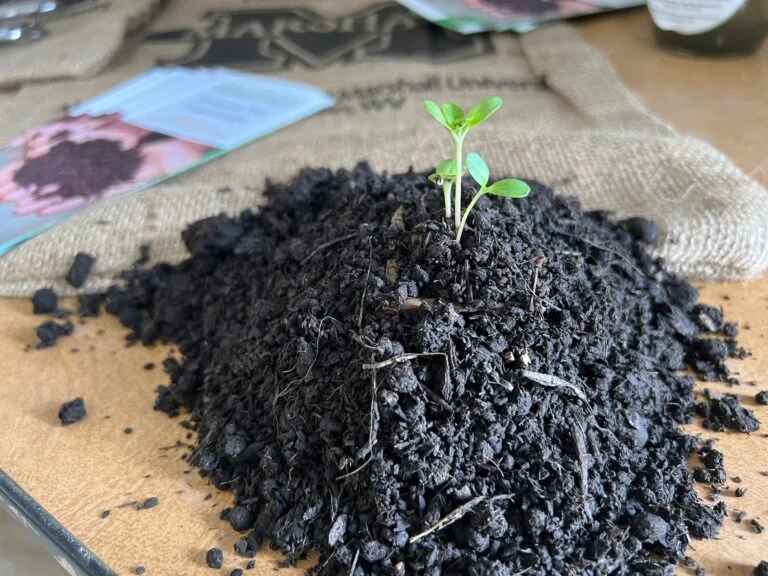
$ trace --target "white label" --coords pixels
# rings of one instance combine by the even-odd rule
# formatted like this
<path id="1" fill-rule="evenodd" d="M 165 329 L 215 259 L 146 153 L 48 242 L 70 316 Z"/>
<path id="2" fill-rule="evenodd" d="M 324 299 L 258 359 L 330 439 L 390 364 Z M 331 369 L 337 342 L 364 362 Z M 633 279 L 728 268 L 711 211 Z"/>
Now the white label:
<path id="1" fill-rule="evenodd" d="M 731 18 L 748 0 L 648 0 L 648 6 L 652 17 L 657 26 L 663 30 L 686 35 L 692 35 L 707 32 L 716 28 Z"/>

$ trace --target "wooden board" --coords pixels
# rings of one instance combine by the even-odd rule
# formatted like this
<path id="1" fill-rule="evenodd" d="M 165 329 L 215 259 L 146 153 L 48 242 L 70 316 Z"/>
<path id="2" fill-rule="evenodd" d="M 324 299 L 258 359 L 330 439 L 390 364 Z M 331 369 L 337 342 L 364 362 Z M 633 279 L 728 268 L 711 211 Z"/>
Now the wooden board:
<path id="1" fill-rule="evenodd" d="M 237 535 L 217 518 L 220 510 L 230 502 L 230 495 L 218 493 L 180 460 L 176 440 L 188 441 L 178 422 L 152 410 L 153 391 L 164 379 L 163 371 L 141 369 L 148 362 L 160 363 L 167 349 L 123 348 L 122 331 L 113 318 L 99 318 L 76 328 L 76 333 L 52 350 L 24 352 L 25 346 L 34 342 L 33 329 L 40 321 L 26 301 L 0 299 L 0 466 L 118 574 L 129 574 L 138 564 L 147 567 L 147 574 L 211 575 L 212 571 L 203 565 L 206 549 L 219 545 L 226 553 L 225 569 L 245 566 L 231 551 Z M 753 58 L 718 62 L 680 58 L 662 53 L 654 48 L 643 10 L 591 20 L 580 25 L 588 39 L 607 51 L 627 83 L 642 94 L 657 112 L 679 128 L 704 136 L 733 156 L 744 169 L 755 170 L 768 148 L 768 114 L 764 99 L 768 89 L 768 49 Z M 734 390 L 765 424 L 765 431 L 751 435 L 717 434 L 731 476 L 741 476 L 747 494 L 735 499 L 730 488 L 723 491 L 729 509 L 742 509 L 768 526 L 768 477 L 759 473 L 768 469 L 768 407 L 754 407 L 753 395 L 768 384 L 768 278 L 758 281 L 707 286 L 703 291 L 705 301 L 723 306 L 730 319 L 748 323 L 751 328 L 743 331 L 743 343 L 755 353 L 751 358 L 733 364 L 744 382 L 756 380 L 757 388 L 745 384 Z M 703 562 L 711 574 L 748 575 L 760 559 L 768 559 L 768 534 L 751 534 L 748 523 L 740 525 L 727 521 L 720 539 L 693 543 L 692 555 Z M 89 415 L 81 424 L 61 428 L 56 415 L 60 404 L 80 394 L 86 398 Z M 254 574 L 271 574 L 278 556 L 263 547 Z M 158 507 L 140 511 L 119 505 L 153 496 L 160 498 Z M 279 572 L 287 576 L 304 573 L 298 569 Z M 104 509 L 112 510 L 108 518 L 99 518 Z M 711 385 L 712 390 L 726 391 L 721 385 Z M 133 427 L 133 434 L 124 434 L 125 427 Z"/>

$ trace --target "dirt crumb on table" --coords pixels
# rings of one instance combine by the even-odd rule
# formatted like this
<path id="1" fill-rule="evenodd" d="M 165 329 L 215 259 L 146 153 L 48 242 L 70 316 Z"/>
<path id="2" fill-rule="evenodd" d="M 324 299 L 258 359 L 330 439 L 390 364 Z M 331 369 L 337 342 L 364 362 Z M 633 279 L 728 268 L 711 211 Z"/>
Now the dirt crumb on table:
<path id="1" fill-rule="evenodd" d="M 84 400 L 82 397 L 78 397 L 70 401 L 63 403 L 60 408 L 58 414 L 59 419 L 63 425 L 69 425 L 81 421 L 87 414 Z"/>
<path id="2" fill-rule="evenodd" d="M 69 320 L 62 322 L 58 322 L 54 320 L 49 320 L 36 327 L 36 335 L 38 340 L 36 346 L 37 349 L 42 349 L 52 347 L 56 345 L 60 337 L 71 335 L 74 329 L 73 323 Z"/>
<path id="3" fill-rule="evenodd" d="M 36 291 L 32 297 L 33 311 L 34 314 L 52 314 L 58 309 L 58 297 L 52 289 L 48 288 L 43 288 Z"/>
<path id="4" fill-rule="evenodd" d="M 206 556 L 206 561 L 207 565 L 211 568 L 218 569 L 222 567 L 223 563 L 223 553 L 221 549 L 217 548 L 212 548 L 207 551 Z"/>

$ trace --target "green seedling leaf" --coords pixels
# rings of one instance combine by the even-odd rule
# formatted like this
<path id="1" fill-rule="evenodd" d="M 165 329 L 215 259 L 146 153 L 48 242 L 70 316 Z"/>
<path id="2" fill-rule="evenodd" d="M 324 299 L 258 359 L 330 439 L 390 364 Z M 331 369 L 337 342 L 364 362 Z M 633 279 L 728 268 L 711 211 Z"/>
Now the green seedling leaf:
<path id="1" fill-rule="evenodd" d="M 456 176 L 456 159 L 449 159 L 440 163 L 435 170 L 436 174 L 444 176 L 445 179 L 455 180 Z M 462 165 L 462 175 L 466 174 L 467 169 L 466 165 Z"/>
<path id="2" fill-rule="evenodd" d="M 435 169 L 435 173 L 428 176 L 428 180 L 434 183 L 440 184 L 444 181 L 454 181 L 456 177 L 456 160 L 452 159 L 448 159 L 440 163 Z M 463 165 L 462 174 L 466 174 L 467 168 Z"/>
<path id="3" fill-rule="evenodd" d="M 443 126 L 449 130 L 452 130 L 450 125 L 445 118 L 440 108 L 434 101 L 428 100 L 424 100 L 423 105 L 427 112 L 437 121 Z"/>
<path id="4" fill-rule="evenodd" d="M 466 162 L 470 173 L 474 180 L 482 187 L 487 186 L 490 174 L 486 161 L 478 154 L 473 152 L 468 154 Z"/>
<path id="5" fill-rule="evenodd" d="M 500 108 L 502 104 L 502 98 L 495 96 L 483 100 L 474 107 L 467 116 L 466 122 L 467 126 L 475 126 L 488 118 Z"/>
<path id="6" fill-rule="evenodd" d="M 438 165 L 436 169 L 436 173 L 445 177 L 455 178 L 456 172 L 456 159 L 449 159 L 445 160 Z"/>
<path id="7" fill-rule="evenodd" d="M 457 105 L 452 103 L 444 103 L 442 106 L 442 112 L 444 117 L 449 125 L 451 130 L 454 130 L 463 124 L 465 117 L 463 110 Z"/>
<path id="8" fill-rule="evenodd" d="M 527 196 L 530 192 L 530 186 L 522 181 L 514 179 L 503 179 L 496 182 L 486 189 L 487 193 L 488 193 L 509 198 L 522 198 Z"/>

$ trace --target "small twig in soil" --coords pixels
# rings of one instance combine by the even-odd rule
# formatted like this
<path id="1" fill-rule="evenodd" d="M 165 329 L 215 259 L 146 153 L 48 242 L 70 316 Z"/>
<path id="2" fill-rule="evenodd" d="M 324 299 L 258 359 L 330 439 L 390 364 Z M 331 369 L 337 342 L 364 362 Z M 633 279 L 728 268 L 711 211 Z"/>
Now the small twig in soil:
<path id="1" fill-rule="evenodd" d="M 386 263 L 386 269 L 385 274 L 387 281 L 390 285 L 394 285 L 398 282 L 399 278 L 399 266 L 397 260 L 393 259 L 388 259 Z"/>
<path id="2" fill-rule="evenodd" d="M 240 480 L 241 476 L 237 476 L 229 480 L 223 481 L 220 482 L 220 485 L 230 485 Z"/>
<path id="3" fill-rule="evenodd" d="M 317 571 L 318 574 L 322 573 L 323 569 L 327 566 L 329 562 L 335 558 L 341 548 L 336 548 L 330 556 L 328 556 L 328 560 L 327 560 L 321 564 Z"/>
<path id="4" fill-rule="evenodd" d="M 335 557 L 338 552 L 340 548 L 336 548 L 326 561 L 319 567 L 318 572 L 318 573 L 322 573 L 323 570 L 328 563 Z"/>
<path id="5" fill-rule="evenodd" d="M 188 444 L 177 440 L 176 444 L 172 445 L 164 446 L 158 448 L 159 451 L 164 451 L 181 448 L 186 447 L 194 447 L 190 444 Z"/>
<path id="6" fill-rule="evenodd" d="M 349 472 L 342 475 L 336 477 L 337 481 L 351 476 L 359 472 L 373 460 L 373 455 L 371 455 L 364 463 L 357 468 Z"/>
<path id="7" fill-rule="evenodd" d="M 477 496 L 460 506 L 438 521 L 427 530 L 416 535 L 409 539 L 409 543 L 414 543 L 432 533 L 442 529 L 459 520 L 470 511 L 478 504 L 482 501 L 486 500 L 486 496 Z M 504 499 L 511 499 L 511 495 L 506 494 L 493 497 L 487 500 L 491 502 Z"/>
<path id="8" fill-rule="evenodd" d="M 520 269 L 514 262 L 509 262 L 513 268 L 520 276 L 522 280 L 525 290 L 534 297 L 535 295 L 535 288 L 533 289 L 529 286 L 525 278 Z M 562 311 L 562 308 L 561 308 L 550 301 L 542 297 L 538 297 L 542 302 L 551 308 L 558 311 Z M 531 260 L 528 262 L 532 262 L 535 260 Z"/>
<path id="9" fill-rule="evenodd" d="M 409 298 L 404 301 L 401 310 L 389 307 L 384 309 L 385 312 L 392 314 L 396 314 L 400 312 L 411 313 L 419 311 L 422 305 L 432 306 L 438 301 L 430 298 Z M 478 310 L 474 310 L 458 305 L 453 305 L 454 310 L 458 313 L 473 312 L 480 311 Z"/>
<path id="10" fill-rule="evenodd" d="M 591 450 L 593 455 L 596 459 L 598 463 L 602 465 L 604 461 L 601 452 L 598 447 L 596 438 L 593 430 L 590 430 L 587 435 Z"/>
<path id="11" fill-rule="evenodd" d="M 295 384 L 304 381 L 311 372 L 318 358 L 319 352 L 319 346 L 320 340 L 323 334 L 322 327 L 326 320 L 330 320 L 340 324 L 338 320 L 330 316 L 325 316 L 320 322 L 318 328 L 318 333 L 316 341 L 316 348 L 314 357 L 312 362 L 303 376 L 292 381 L 281 390 L 276 396 L 273 402 L 273 406 L 278 400 L 286 395 Z"/>
<path id="12" fill-rule="evenodd" d="M 435 353 L 408 353 L 392 357 L 386 360 L 380 362 L 368 364 L 363 364 L 361 368 L 376 370 L 398 363 L 412 360 L 424 356 L 441 356 L 445 357 L 447 363 L 447 357 L 445 353 L 437 352 Z"/>
<path id="13" fill-rule="evenodd" d="M 571 427 L 575 446 L 579 458 L 580 470 L 580 486 L 583 495 L 586 495 L 588 490 L 588 470 L 586 462 L 586 444 L 583 431 L 579 425 L 574 422 Z"/>
<path id="14" fill-rule="evenodd" d="M 583 391 L 578 387 L 558 377 L 553 375 L 524 370 L 521 374 L 528 379 L 546 387 L 563 387 L 571 390 L 583 401 L 588 404 L 587 398 Z"/>
<path id="15" fill-rule="evenodd" d="M 302 260 L 301 264 L 303 265 L 319 252 L 325 249 L 348 240 L 349 240 L 358 236 L 358 233 L 353 233 L 331 241 L 325 243 L 318 246 L 308 255 Z"/>
<path id="16" fill-rule="evenodd" d="M 587 454 L 586 447 L 586 440 L 581 426 L 574 421 L 571 426 L 574 442 L 579 461 L 579 472 L 583 506 L 586 517 L 591 517 L 586 502 L 586 498 L 588 491 L 588 469 L 586 459 Z"/>
<path id="17" fill-rule="evenodd" d="M 448 412 L 452 413 L 454 410 L 452 406 L 437 394 L 419 382 L 419 385 L 426 395 L 432 400 L 439 405 Z"/>
<path id="18" fill-rule="evenodd" d="M 368 448 L 372 454 L 373 448 L 378 439 L 375 438 L 374 425 L 374 417 L 378 414 L 376 402 L 376 397 L 378 385 L 377 384 L 377 372 L 375 369 L 372 373 L 372 395 L 371 399 L 370 422 Z"/>
<path id="19" fill-rule="evenodd" d="M 364 284 L 363 294 L 362 294 L 358 319 L 358 331 L 360 331 L 362 325 L 364 310 L 365 299 L 367 292 L 368 282 L 369 280 L 372 262 L 372 245 L 369 248 L 369 263 Z"/>
<path id="20" fill-rule="evenodd" d="M 460 506 L 438 521 L 428 529 L 420 533 L 409 539 L 409 543 L 414 543 L 430 534 L 439 530 L 459 520 L 475 506 L 486 498 L 483 496 L 477 496 Z"/>
<path id="21" fill-rule="evenodd" d="M 491 458 L 486 457 L 486 462 L 490 462 L 498 471 L 502 478 L 506 477 L 505 476 L 502 470 L 497 462 Z"/>
<path id="22" fill-rule="evenodd" d="M 365 348 L 374 351 L 378 350 L 378 348 L 369 344 L 365 342 L 359 334 L 350 331 L 350 336 L 359 344 Z"/>
<path id="23" fill-rule="evenodd" d="M 399 226 L 404 228 L 405 224 L 404 223 L 404 206 L 402 205 L 395 210 L 390 219 L 390 224 L 393 225 Z"/>
<path id="24" fill-rule="evenodd" d="M 421 357 L 441 356 L 445 359 L 446 379 L 449 378 L 450 366 L 448 356 L 444 353 L 437 352 L 433 353 L 408 353 L 393 357 L 377 363 L 362 364 L 362 369 L 376 370 L 402 362 L 409 361 Z M 453 412 L 453 407 L 433 391 L 419 383 L 420 386 L 427 396 L 449 412 Z"/>
<path id="25" fill-rule="evenodd" d="M 498 377 L 497 378 L 496 380 L 492 380 L 490 381 L 501 386 L 505 389 L 510 392 L 514 390 L 514 385 L 510 382 L 502 378 Z"/>
<path id="26" fill-rule="evenodd" d="M 353 576 L 355 572 L 357 565 L 360 553 L 360 551 L 358 547 L 351 567 L 350 574 L 349 572 L 350 576 Z"/>
<path id="27" fill-rule="evenodd" d="M 529 312 L 531 313 L 533 312 L 534 302 L 536 298 L 536 290 L 538 282 L 538 275 L 539 269 L 537 266 L 535 269 L 534 279 L 529 306 Z"/>

